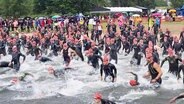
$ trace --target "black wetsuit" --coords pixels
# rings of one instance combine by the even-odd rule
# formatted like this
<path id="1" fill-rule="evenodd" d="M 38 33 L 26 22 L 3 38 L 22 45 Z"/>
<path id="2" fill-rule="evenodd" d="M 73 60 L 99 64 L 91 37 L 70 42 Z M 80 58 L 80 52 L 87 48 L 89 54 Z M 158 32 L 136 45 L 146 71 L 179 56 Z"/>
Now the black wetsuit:
<path id="1" fill-rule="evenodd" d="M 129 35 L 128 38 L 128 40 L 130 44 L 130 51 L 132 51 L 133 47 L 132 47 L 134 36 L 133 35 Z"/>
<path id="2" fill-rule="evenodd" d="M 145 54 L 145 51 L 148 46 L 147 44 L 138 45 L 140 46 L 140 52 L 143 54 Z"/>
<path id="3" fill-rule="evenodd" d="M 164 42 L 163 42 L 161 46 L 161 49 L 163 46 L 163 51 L 162 55 L 167 55 L 168 53 L 167 54 L 167 49 L 168 49 L 170 44 L 169 43 L 168 41 Z"/>
<path id="4" fill-rule="evenodd" d="M 21 81 L 22 81 L 26 82 L 25 78 L 27 77 L 25 76 L 32 76 L 33 78 L 33 75 L 29 73 L 23 73 L 23 75 L 18 79 Z"/>
<path id="5" fill-rule="evenodd" d="M 54 72 L 54 76 L 57 78 L 62 77 L 64 74 L 64 70 L 55 70 Z"/>
<path id="6" fill-rule="evenodd" d="M 116 37 L 116 43 L 115 41 L 116 45 L 118 54 L 119 52 L 119 51 L 121 48 L 121 38 L 120 37 Z"/>
<path id="7" fill-rule="evenodd" d="M 178 96 L 174 99 L 176 100 L 184 98 L 184 94 L 182 94 Z"/>
<path id="8" fill-rule="evenodd" d="M 181 76 L 180 75 L 181 70 L 182 70 L 183 76 L 183 85 L 184 83 L 184 64 L 181 64 L 179 67 L 178 76 L 178 80 Z"/>
<path id="9" fill-rule="evenodd" d="M 21 36 L 20 40 L 21 38 L 21 45 L 24 47 L 26 45 L 27 39 L 26 41 L 26 36 L 24 35 L 25 36 Z"/>
<path id="10" fill-rule="evenodd" d="M 13 68 L 13 67 L 12 63 L 9 67 L 9 63 L 11 63 L 6 61 L 1 61 L 0 64 L 0 68 L 5 68 L 10 67 L 8 68 Z M 4 74 L 8 71 L 12 69 L 5 69 L 7 70 L 2 70 L 0 73 L 0 74 Z"/>
<path id="11" fill-rule="evenodd" d="M 184 31 L 180 33 L 180 43 L 182 44 L 182 48 L 184 51 Z"/>
<path id="12" fill-rule="evenodd" d="M 105 44 L 105 53 L 109 53 L 110 51 L 110 45 L 109 44 Z"/>
<path id="13" fill-rule="evenodd" d="M 7 42 L 8 50 L 7 49 L 8 53 L 8 54 L 12 54 L 12 50 L 13 44 L 12 42 Z"/>
<path id="14" fill-rule="evenodd" d="M 41 45 L 41 49 L 46 55 L 47 53 L 47 48 L 48 50 L 47 43 L 46 42 L 42 42 Z"/>
<path id="15" fill-rule="evenodd" d="M 117 51 L 117 48 L 115 44 L 111 44 L 113 45 L 110 45 L 110 61 L 111 59 L 115 60 L 116 65 L 118 61 Z"/>
<path id="16" fill-rule="evenodd" d="M 54 77 L 59 78 L 63 77 L 61 78 L 63 78 L 66 70 L 72 70 L 74 68 L 62 68 L 64 69 L 60 69 L 54 70 L 54 74 L 53 72 Z"/>
<path id="17" fill-rule="evenodd" d="M 140 53 L 141 51 L 140 46 L 138 45 L 133 45 L 134 52 L 133 57 L 134 58 L 137 60 L 137 63 L 135 64 L 140 65 L 141 61 L 141 57 L 142 57 Z"/>
<path id="18" fill-rule="evenodd" d="M 110 38 L 115 38 L 115 32 L 113 31 L 111 31 L 108 36 Z"/>
<path id="19" fill-rule="evenodd" d="M 104 79 L 106 82 L 106 78 L 109 76 L 113 77 L 112 78 L 112 82 L 114 82 L 114 78 L 115 79 L 117 74 L 117 70 L 115 66 L 112 64 L 110 63 L 106 65 L 101 64 L 101 66 L 100 73 L 102 77 L 104 71 L 105 75 Z"/>
<path id="20" fill-rule="evenodd" d="M 176 75 L 177 77 L 178 75 L 178 70 L 179 60 L 181 63 L 182 59 L 181 58 L 174 56 L 171 57 L 169 56 L 165 58 L 161 63 L 161 68 L 165 61 L 168 61 L 169 63 L 169 68 L 168 72 L 169 72 Z"/>
<path id="21" fill-rule="evenodd" d="M 68 41 L 68 46 L 73 50 L 75 51 L 77 55 L 81 58 L 82 61 L 84 61 L 84 58 L 82 52 L 82 48 L 81 44 L 74 45 L 76 44 L 70 43 Z"/>
<path id="22" fill-rule="evenodd" d="M 91 42 L 86 40 L 83 40 L 83 43 L 84 51 L 89 50 L 91 47 Z"/>
<path id="23" fill-rule="evenodd" d="M 173 37 L 169 36 L 168 37 L 168 41 L 170 45 L 171 47 L 173 42 Z"/>
<path id="24" fill-rule="evenodd" d="M 19 71 L 20 67 L 20 56 L 24 57 L 23 58 L 23 62 L 25 60 L 26 56 L 19 52 L 15 52 L 17 53 L 13 52 L 12 54 L 12 58 L 11 63 L 13 63 L 13 69 L 16 69 L 14 70 Z"/>
<path id="25" fill-rule="evenodd" d="M 163 43 L 164 41 L 164 35 L 166 35 L 162 32 L 160 32 L 160 43 Z"/>
<path id="26" fill-rule="evenodd" d="M 92 47 L 94 54 L 102 56 L 102 54 L 100 50 L 98 49 L 100 48 L 94 47 L 93 49 Z"/>
<path id="27" fill-rule="evenodd" d="M 175 49 L 175 54 L 179 56 L 180 58 L 181 56 L 180 52 L 182 48 L 182 44 L 178 42 L 174 42 L 173 47 L 174 51 Z"/>
<path id="28" fill-rule="evenodd" d="M 128 54 L 130 53 L 130 43 L 126 40 L 122 42 L 123 46 L 123 49 L 121 50 L 125 50 L 125 53 Z"/>
<path id="29" fill-rule="evenodd" d="M 102 50 L 104 49 L 104 43 L 105 43 L 103 39 L 100 39 L 98 45 L 99 49 Z"/>
<path id="30" fill-rule="evenodd" d="M 1 61 L 0 63 L 0 67 L 9 67 L 13 68 L 12 64 L 10 67 L 9 64 L 10 62 L 5 61 Z"/>
<path id="31" fill-rule="evenodd" d="M 69 48 L 65 49 L 63 49 L 63 54 L 64 62 L 66 63 L 70 63 L 70 59 L 71 60 L 69 55 L 68 54 L 68 50 Z"/>
<path id="32" fill-rule="evenodd" d="M 34 54 L 32 50 L 32 46 L 31 42 L 27 42 L 25 46 L 26 49 L 27 47 L 28 51 L 26 53 L 26 55 L 32 54 L 30 55 L 34 56 Z"/>
<path id="33" fill-rule="evenodd" d="M 54 56 L 58 56 L 58 53 L 56 52 L 58 52 L 60 47 L 59 42 L 55 40 L 52 44 L 51 42 L 51 49 L 54 55 Z"/>
<path id="34" fill-rule="evenodd" d="M 37 47 L 33 47 L 31 51 L 31 55 L 34 56 L 35 56 L 35 60 L 38 60 L 38 55 L 43 53 L 42 52 L 42 51 L 39 47 L 35 46 Z"/>
<path id="35" fill-rule="evenodd" d="M 40 63 L 41 62 L 45 62 L 52 61 L 52 60 L 46 57 L 43 57 L 39 58 Z"/>
<path id="36" fill-rule="evenodd" d="M 153 67 L 154 62 L 148 65 L 149 72 L 151 76 L 151 80 L 155 79 L 159 73 L 158 73 L 156 69 L 154 68 Z M 162 79 L 160 78 L 156 81 L 160 84 L 162 83 Z"/>
<path id="37" fill-rule="evenodd" d="M 154 49 L 153 54 L 153 61 L 159 64 L 160 64 L 160 60 L 159 55 L 156 49 L 155 51 Z"/>
<path id="38" fill-rule="evenodd" d="M 20 51 L 21 45 L 21 40 L 18 38 L 17 37 L 15 45 L 17 46 L 17 50 Z"/>
<path id="39" fill-rule="evenodd" d="M 5 56 L 6 55 L 5 42 L 6 41 L 0 41 L 0 54 L 3 54 Z"/>
<path id="40" fill-rule="evenodd" d="M 150 41 L 155 45 L 156 45 L 157 35 L 155 34 L 156 35 L 151 35 L 148 37 L 148 41 Z"/>
<path id="41" fill-rule="evenodd" d="M 101 99 L 101 104 L 117 104 L 109 100 L 105 99 Z"/>
<path id="42" fill-rule="evenodd" d="M 98 55 L 96 54 L 92 54 L 94 55 L 88 57 L 88 63 L 92 63 L 92 66 L 96 69 L 100 68 L 99 67 L 99 60 L 98 60 L 99 58 L 102 62 L 102 58 Z"/>

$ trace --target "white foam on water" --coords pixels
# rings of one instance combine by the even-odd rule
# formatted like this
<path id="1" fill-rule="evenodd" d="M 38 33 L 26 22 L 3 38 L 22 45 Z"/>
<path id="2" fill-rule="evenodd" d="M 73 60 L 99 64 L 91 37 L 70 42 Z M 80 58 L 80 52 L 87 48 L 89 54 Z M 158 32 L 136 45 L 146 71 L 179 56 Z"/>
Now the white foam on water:
<path id="1" fill-rule="evenodd" d="M 133 76 L 127 72 L 133 71 L 134 72 L 139 76 L 139 81 L 143 87 L 149 85 L 149 80 L 146 79 L 142 77 L 147 70 L 148 72 L 148 70 L 147 66 L 142 66 L 146 63 L 144 58 L 143 60 L 142 58 L 141 66 L 137 67 L 138 66 L 132 66 L 131 67 L 130 62 L 132 55 L 133 54 L 127 55 L 129 56 L 119 55 L 121 59 L 123 56 L 123 60 L 118 60 L 118 64 L 115 64 L 113 60 L 111 63 L 114 63 L 117 68 L 117 80 L 115 83 L 109 82 L 105 82 L 100 80 L 100 70 L 95 70 L 85 62 L 83 62 L 79 59 L 80 60 L 72 60 L 70 66 L 70 67 L 75 69 L 76 70 L 67 71 L 64 76 L 65 77 L 64 79 L 60 78 L 59 79 L 52 77 L 48 74 L 47 69 L 50 65 L 53 65 L 55 69 L 63 68 L 64 66 L 62 56 L 54 57 L 50 58 L 55 62 L 40 63 L 39 61 L 34 61 L 34 57 L 30 56 L 30 55 L 26 57 L 26 61 L 22 64 L 20 69 L 20 73 L 16 74 L 15 73 L 9 74 L 0 75 L 1 80 L 0 81 L 1 82 L 5 85 L 9 83 L 10 82 L 3 81 L 3 79 L 11 77 L 19 76 L 22 72 L 26 72 L 30 73 L 34 75 L 34 79 L 28 78 L 31 82 L 29 86 L 25 86 L 21 84 L 14 86 L 11 87 L 10 90 L 21 91 L 31 91 L 31 94 L 27 96 L 23 96 L 19 95 L 14 98 L 15 99 L 29 100 L 30 99 L 39 99 L 60 94 L 67 96 L 75 96 L 79 94 L 86 93 L 92 93 L 95 91 L 99 91 L 105 89 L 110 89 L 119 86 L 130 87 L 129 82 L 129 80 L 133 79 Z M 181 78 L 179 83 L 178 84 L 176 78 L 172 75 L 167 73 L 168 64 L 165 63 L 162 69 L 163 69 L 164 72 L 163 77 L 165 76 L 169 76 L 169 80 L 163 80 L 163 84 L 161 86 L 162 88 L 167 89 L 171 89 L 175 90 L 179 89 L 183 89 L 183 85 L 181 80 Z M 127 100 L 127 99 L 131 101 L 138 99 L 139 99 L 143 96 L 152 96 L 157 94 L 152 90 L 145 90 L 141 91 L 131 90 L 125 95 L 120 97 L 119 101 L 123 100 Z M 1 58 L 4 60 L 10 60 L 11 56 Z M 28 90 L 25 88 L 30 86 L 32 87 Z M 114 99 L 114 97 L 109 95 L 110 99 Z M 43 78 L 42 81 L 38 79 Z"/>
<path id="2" fill-rule="evenodd" d="M 146 90 L 140 91 L 133 90 L 129 91 L 126 95 L 120 97 L 119 101 L 126 101 L 131 102 L 135 100 L 139 99 L 144 96 L 156 96 L 156 92 L 152 90 Z"/>
<path id="3" fill-rule="evenodd" d="M 82 82 L 77 80 L 69 79 L 66 83 L 66 87 L 62 89 L 60 89 L 59 93 L 64 95 L 67 96 L 74 96 L 78 94 L 84 93 L 86 91 L 83 91 L 83 87 L 86 85 Z"/>
<path id="4" fill-rule="evenodd" d="M 177 80 L 176 76 L 173 75 L 169 73 L 167 73 L 162 77 L 168 77 L 167 80 L 163 80 L 162 83 L 163 81 L 162 88 L 166 89 L 173 90 L 183 89 L 184 88 L 183 79 L 182 78 L 178 80 Z"/>

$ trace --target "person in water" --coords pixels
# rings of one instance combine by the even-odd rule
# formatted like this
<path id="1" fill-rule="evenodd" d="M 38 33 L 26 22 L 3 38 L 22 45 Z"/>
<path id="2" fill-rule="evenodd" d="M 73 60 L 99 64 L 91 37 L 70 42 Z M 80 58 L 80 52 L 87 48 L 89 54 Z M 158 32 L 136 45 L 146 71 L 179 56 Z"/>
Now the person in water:
<path id="1" fill-rule="evenodd" d="M 162 82 L 162 81 L 161 77 L 163 73 L 162 72 L 161 68 L 159 64 L 153 61 L 153 57 L 152 54 L 150 54 L 146 56 L 147 62 L 149 63 L 148 65 L 148 69 L 147 73 L 143 76 L 146 78 L 151 77 L 151 79 L 150 83 L 154 83 L 152 84 L 157 83 L 160 85 Z"/>
<path id="2" fill-rule="evenodd" d="M 50 67 L 47 69 L 49 74 L 54 75 L 55 78 L 58 78 L 64 75 L 64 70 L 54 70 L 54 68 L 52 67 Z"/>
<path id="3" fill-rule="evenodd" d="M 175 75 L 179 78 L 178 71 L 179 65 L 179 61 L 182 62 L 182 59 L 179 57 L 174 55 L 174 53 L 172 49 L 173 48 L 168 48 L 168 54 L 169 56 L 164 59 L 161 63 L 161 68 L 166 60 L 167 61 L 169 62 L 169 68 L 168 72 L 169 72 Z"/>
<path id="4" fill-rule="evenodd" d="M 13 66 L 11 64 L 9 67 L 9 63 L 11 62 L 5 61 L 1 61 L 0 63 L 0 67 L 3 68 L 4 67 L 8 67 L 13 68 Z"/>
<path id="5" fill-rule="evenodd" d="M 110 63 L 109 64 L 109 60 L 108 56 L 105 56 L 103 59 L 103 63 L 101 65 L 100 70 L 101 80 L 103 80 L 103 71 L 105 75 L 104 79 L 106 82 L 107 77 L 110 77 L 108 76 L 112 77 L 112 82 L 115 82 L 117 77 L 117 70 L 115 66 L 116 65 L 114 65 Z"/>
<path id="6" fill-rule="evenodd" d="M 64 45 L 63 43 L 63 50 L 62 51 L 63 57 L 66 67 L 68 67 L 70 63 L 71 59 L 69 53 L 70 53 L 69 50 L 70 49 L 67 44 L 66 42 Z"/>
<path id="7" fill-rule="evenodd" d="M 41 62 L 45 62 L 52 61 L 50 58 L 46 57 L 38 56 L 38 60 Z"/>
<path id="8" fill-rule="evenodd" d="M 13 69 L 14 69 L 18 72 L 20 68 L 20 63 L 21 65 L 20 60 L 20 56 L 24 57 L 23 58 L 23 62 L 22 63 L 25 61 L 26 57 L 26 56 L 22 54 L 22 53 L 18 51 L 17 46 L 13 46 L 12 51 L 13 49 L 12 55 L 12 59 L 10 63 L 9 64 L 10 67 L 12 63 L 13 65 Z"/>
<path id="9" fill-rule="evenodd" d="M 138 41 L 136 37 L 135 39 L 134 37 L 133 44 L 132 48 L 134 49 L 134 53 L 131 61 L 129 62 L 132 64 L 134 64 L 134 60 L 136 63 L 136 65 L 140 65 L 141 64 L 141 60 L 142 56 L 140 53 L 141 53 L 141 49 L 139 43 L 138 45 Z"/>
<path id="10" fill-rule="evenodd" d="M 92 49 L 90 49 L 86 52 L 86 56 L 88 57 L 88 64 L 91 64 L 93 68 L 98 69 L 99 69 L 99 59 L 102 61 L 101 55 L 100 57 L 97 53 L 96 55 Z"/>
<path id="11" fill-rule="evenodd" d="M 134 76 L 134 79 L 132 80 L 130 80 L 129 84 L 132 86 L 136 86 L 140 84 L 138 81 L 138 75 L 132 72 L 128 72 Z"/>
<path id="12" fill-rule="evenodd" d="M 184 60 L 183 60 L 181 65 L 179 66 L 178 75 L 178 79 L 182 78 L 181 77 L 180 74 L 181 70 L 183 74 L 183 85 L 184 83 Z"/>
<path id="13" fill-rule="evenodd" d="M 102 98 L 102 94 L 98 92 L 96 94 L 95 92 L 94 99 L 94 104 L 117 104 L 115 102 L 105 99 Z"/>
<path id="14" fill-rule="evenodd" d="M 53 75 L 55 78 L 63 77 L 64 74 L 66 70 L 70 70 L 74 68 L 65 67 L 67 68 L 61 69 L 57 69 L 57 70 L 50 66 L 51 67 L 47 67 L 49 68 L 47 69 L 49 74 Z"/>
<path id="15" fill-rule="evenodd" d="M 5 89 L 14 85 L 20 82 L 26 82 L 26 77 L 28 76 L 35 77 L 31 74 L 26 72 L 24 73 L 19 77 L 14 77 L 10 82 L 12 83 L 8 85 L 4 87 L 2 88 Z"/>
<path id="16" fill-rule="evenodd" d="M 176 100 L 178 100 L 184 98 L 184 93 L 183 93 L 179 95 L 174 97 L 170 100 L 170 104 L 175 104 Z"/>

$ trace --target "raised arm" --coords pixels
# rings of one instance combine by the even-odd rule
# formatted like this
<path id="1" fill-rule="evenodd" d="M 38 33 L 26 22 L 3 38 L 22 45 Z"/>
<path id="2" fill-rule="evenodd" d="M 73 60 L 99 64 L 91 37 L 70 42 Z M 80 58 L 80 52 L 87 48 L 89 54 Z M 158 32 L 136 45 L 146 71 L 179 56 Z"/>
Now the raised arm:
<path id="1" fill-rule="evenodd" d="M 23 63 L 25 61 L 26 57 L 24 54 L 20 53 L 20 56 L 24 57 L 23 58 Z"/>
<path id="2" fill-rule="evenodd" d="M 117 70 L 115 66 L 113 65 L 110 67 L 112 68 L 114 72 L 115 78 L 117 77 Z"/>
<path id="3" fill-rule="evenodd" d="M 100 73 L 102 79 L 103 73 L 103 65 L 101 64 Z"/>
<path id="4" fill-rule="evenodd" d="M 138 84 L 138 75 L 132 72 L 129 72 L 133 75 L 134 75 L 136 81 Z"/>
<path id="5" fill-rule="evenodd" d="M 170 100 L 170 104 L 177 102 L 176 101 L 176 100 L 184 98 L 184 93 L 182 94 L 181 94 L 175 97 Z"/>
<path id="6" fill-rule="evenodd" d="M 164 63 L 164 62 L 168 60 L 167 57 L 163 60 L 162 59 L 161 66 L 162 67 Z"/>

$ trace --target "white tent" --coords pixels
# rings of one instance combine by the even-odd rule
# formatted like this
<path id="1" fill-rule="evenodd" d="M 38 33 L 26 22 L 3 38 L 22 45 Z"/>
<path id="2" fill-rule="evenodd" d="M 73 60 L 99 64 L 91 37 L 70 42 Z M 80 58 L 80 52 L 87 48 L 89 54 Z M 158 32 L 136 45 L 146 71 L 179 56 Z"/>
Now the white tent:
<path id="1" fill-rule="evenodd" d="M 136 17 L 140 17 L 140 15 L 138 14 L 134 14 L 131 16 Z"/>
<path id="2" fill-rule="evenodd" d="M 142 9 L 140 9 L 132 7 L 104 7 L 111 10 L 109 11 L 112 12 L 142 12 Z"/>

